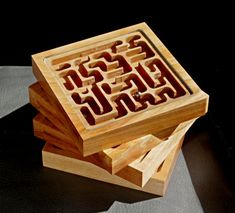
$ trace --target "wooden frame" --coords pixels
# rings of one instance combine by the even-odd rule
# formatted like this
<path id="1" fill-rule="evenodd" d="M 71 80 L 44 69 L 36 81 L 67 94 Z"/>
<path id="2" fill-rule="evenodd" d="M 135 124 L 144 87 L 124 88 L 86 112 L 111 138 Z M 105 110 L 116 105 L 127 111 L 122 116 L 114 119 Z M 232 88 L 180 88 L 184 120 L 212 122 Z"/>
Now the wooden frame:
<path id="1" fill-rule="evenodd" d="M 130 27 L 125 28 L 68 45 L 40 53 L 32 56 L 33 71 L 40 84 L 50 96 L 52 101 L 57 105 L 66 117 L 66 120 L 75 137 L 73 139 L 79 149 L 84 156 L 90 155 L 108 148 L 158 132 L 168 128 L 173 127 L 183 122 L 200 116 L 206 113 L 208 106 L 208 95 L 203 92 L 196 84 L 157 37 L 145 23 L 141 23 Z M 95 80 L 100 80 L 102 76 L 108 86 L 97 83 L 97 85 L 103 88 L 99 99 L 104 96 L 108 100 L 109 87 L 114 98 L 113 92 L 121 91 L 123 89 L 128 88 L 125 77 L 121 77 L 124 67 L 118 67 L 117 60 L 121 60 L 120 57 L 124 58 L 135 68 L 133 72 L 138 77 L 138 71 L 148 70 L 150 65 L 146 58 L 152 57 L 160 63 L 159 67 L 153 66 L 148 74 L 157 81 L 153 84 L 157 86 L 161 73 L 159 70 L 162 66 L 166 69 L 168 74 L 178 86 L 175 89 L 165 76 L 164 80 L 171 93 L 164 93 L 162 97 L 166 102 L 155 105 L 148 105 L 148 110 L 138 111 L 139 107 L 138 102 L 132 99 L 144 98 L 144 92 L 140 93 L 138 87 L 132 85 L 130 89 L 126 89 L 125 93 L 132 102 L 126 109 L 128 114 L 116 120 L 117 111 L 113 110 L 103 116 L 102 111 L 106 111 L 105 110 L 99 100 L 94 97 L 90 91 L 95 88 L 92 86 Z M 74 77 L 74 71 L 70 71 L 70 61 L 75 66 L 89 60 L 92 53 L 93 60 L 87 69 L 93 76 L 82 78 L 82 87 L 77 89 L 75 83 L 70 80 Z M 80 94 L 84 102 L 86 93 L 94 99 L 101 112 L 94 114 L 86 103 L 82 105 L 75 104 L 75 100 L 80 103 L 80 99 L 75 95 Z M 109 52 L 105 56 L 110 62 L 99 61 L 99 65 L 95 58 L 104 50 Z M 111 70 L 100 77 L 98 73 L 92 70 L 98 64 L 102 69 Z M 90 116 L 91 113 L 95 122 L 93 126 L 87 124 L 85 118 Z M 147 92 L 152 95 L 156 93 L 142 81 L 147 88 Z M 113 79 L 121 88 L 113 87 L 112 82 L 106 79 Z M 135 47 L 130 49 L 130 51 L 124 41 Z M 82 109 L 89 109 L 82 117 Z M 134 104 L 133 112 L 127 108 Z M 177 89 L 181 91 L 179 96 L 177 96 Z M 60 81 L 62 77 L 64 82 Z M 159 98 L 158 94 L 155 98 Z M 108 102 L 112 105 L 112 101 Z M 122 106 L 124 102 L 120 102 Z"/>

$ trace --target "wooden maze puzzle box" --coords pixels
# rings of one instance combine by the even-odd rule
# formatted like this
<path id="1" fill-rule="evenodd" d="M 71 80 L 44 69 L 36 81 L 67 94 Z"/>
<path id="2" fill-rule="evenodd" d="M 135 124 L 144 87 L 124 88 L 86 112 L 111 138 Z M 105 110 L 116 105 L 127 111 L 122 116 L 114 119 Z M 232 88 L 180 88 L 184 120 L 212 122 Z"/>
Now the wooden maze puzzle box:
<path id="1" fill-rule="evenodd" d="M 202 91 L 152 31 L 145 22 L 125 28 L 84 40 L 36 54 L 32 56 L 33 72 L 38 82 L 29 87 L 29 94 L 30 102 L 40 113 L 33 119 L 34 132 L 35 136 L 44 140 L 46 144 L 42 152 L 44 166 L 76 174 L 90 178 L 154 194 L 161 195 L 165 193 L 171 172 L 174 166 L 186 133 L 196 119 L 207 112 L 209 96 Z"/>
<path id="2" fill-rule="evenodd" d="M 70 134 L 82 154 L 86 156 L 147 135 L 153 135 L 165 129 L 176 126 L 185 121 L 202 116 L 206 113 L 208 105 L 208 95 L 203 92 L 192 79 L 152 31 L 144 22 L 136 25 L 50 50 L 32 56 L 33 71 L 37 79 L 50 98 L 61 110 L 64 114 L 70 130 Z"/>

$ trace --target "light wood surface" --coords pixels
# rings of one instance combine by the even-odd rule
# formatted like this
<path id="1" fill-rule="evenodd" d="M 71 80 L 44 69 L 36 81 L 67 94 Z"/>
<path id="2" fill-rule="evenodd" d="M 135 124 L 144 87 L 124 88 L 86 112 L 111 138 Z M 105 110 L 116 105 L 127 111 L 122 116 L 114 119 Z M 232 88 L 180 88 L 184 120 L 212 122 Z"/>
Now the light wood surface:
<path id="1" fill-rule="evenodd" d="M 153 134 L 177 125 L 185 121 L 196 118 L 205 114 L 208 107 L 208 95 L 203 92 L 176 60 L 158 38 L 144 22 L 130 27 L 115 31 L 37 54 L 32 56 L 33 72 L 41 85 L 54 103 L 58 106 L 65 116 L 66 121 L 76 137 L 74 141 L 84 156 L 92 154 L 144 136 Z"/>
<path id="2" fill-rule="evenodd" d="M 115 175 L 112 175 L 105 170 L 91 163 L 79 159 L 77 155 L 71 152 L 59 149 L 47 143 L 44 147 L 42 153 L 43 165 L 46 167 L 66 172 L 78 175 L 97 180 L 117 185 L 149 193 L 156 195 L 163 196 L 166 192 L 169 180 L 180 150 L 182 141 L 174 148 L 163 163 L 160 169 L 154 173 L 154 174 L 143 188 L 129 182 Z"/>

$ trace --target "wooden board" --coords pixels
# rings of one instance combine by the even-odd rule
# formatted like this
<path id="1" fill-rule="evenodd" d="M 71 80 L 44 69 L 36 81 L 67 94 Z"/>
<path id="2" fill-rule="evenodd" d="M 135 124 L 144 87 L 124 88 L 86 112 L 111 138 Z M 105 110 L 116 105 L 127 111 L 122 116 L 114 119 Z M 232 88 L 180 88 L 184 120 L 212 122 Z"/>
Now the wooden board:
<path id="1" fill-rule="evenodd" d="M 161 143 L 139 159 L 136 160 L 120 170 L 117 175 L 139 186 L 143 187 L 166 158 L 171 151 L 176 146 L 183 140 L 184 135 L 193 123 L 195 121 L 189 121 L 179 125 L 175 130 L 173 134 L 166 140 Z M 107 165 L 103 162 L 103 158 L 95 154 L 87 157 L 82 157 L 80 153 L 72 143 L 71 145 L 71 140 L 58 130 L 47 120 L 40 114 L 35 117 L 33 122 L 34 126 L 35 136 L 40 138 L 46 140 L 47 143 L 54 145 L 64 150 L 67 150 L 77 155 L 80 160 L 88 161 L 94 163 L 94 164 L 107 170 Z M 41 132 L 46 132 L 46 134 L 41 134 Z"/>
<path id="2" fill-rule="evenodd" d="M 82 153 L 86 156 L 127 142 L 177 125 L 183 122 L 205 114 L 208 107 L 208 95 L 201 90 L 146 24 L 143 23 L 68 45 L 36 54 L 32 56 L 33 72 L 41 85 L 46 91 L 50 98 L 63 112 L 70 127 L 76 136 L 74 140 Z"/>
<path id="3" fill-rule="evenodd" d="M 59 149 L 47 143 L 44 147 L 42 153 L 43 165 L 46 167 L 66 172 L 78 175 L 97 180 L 117 185 L 149 193 L 156 195 L 163 196 L 166 192 L 169 180 L 180 150 L 182 142 L 181 141 L 171 152 L 161 166 L 154 174 L 143 188 L 129 182 L 115 175 L 112 175 L 105 170 L 91 163 L 79 159 L 77 155 L 71 152 Z"/>

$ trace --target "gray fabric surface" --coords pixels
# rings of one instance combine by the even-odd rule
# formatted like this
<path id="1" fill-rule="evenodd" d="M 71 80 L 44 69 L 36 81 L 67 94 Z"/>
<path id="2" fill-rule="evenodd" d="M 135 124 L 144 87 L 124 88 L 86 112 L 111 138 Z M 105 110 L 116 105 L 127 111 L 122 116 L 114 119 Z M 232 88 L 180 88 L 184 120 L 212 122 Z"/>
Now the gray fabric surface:
<path id="1" fill-rule="evenodd" d="M 108 212 L 162 212 L 160 213 L 175 212 L 189 213 L 203 212 L 200 202 L 196 194 L 193 186 L 191 180 L 186 164 L 183 154 L 181 152 L 172 175 L 168 188 L 166 195 L 163 197 L 158 197 L 143 201 L 133 203 L 129 204 L 116 201 L 109 208 Z M 3 117 L 8 114 L 24 105 L 28 103 L 28 86 L 35 81 L 30 67 L 0 67 L 0 117 Z M 92 205 L 96 205 L 94 201 Z"/>
<path id="2" fill-rule="evenodd" d="M 4 116 L 22 106 L 28 103 L 28 86 L 34 82 L 35 82 L 35 78 L 32 74 L 32 69 L 33 68 L 29 67 L 4 66 L 6 67 L 0 67 L 0 118 Z"/>

